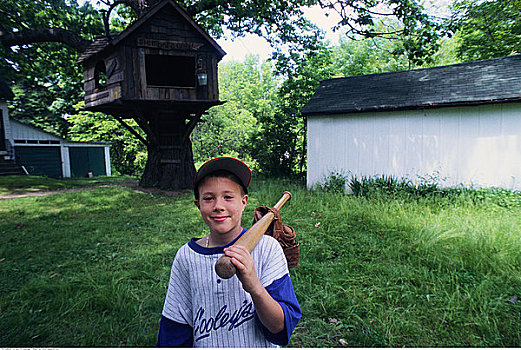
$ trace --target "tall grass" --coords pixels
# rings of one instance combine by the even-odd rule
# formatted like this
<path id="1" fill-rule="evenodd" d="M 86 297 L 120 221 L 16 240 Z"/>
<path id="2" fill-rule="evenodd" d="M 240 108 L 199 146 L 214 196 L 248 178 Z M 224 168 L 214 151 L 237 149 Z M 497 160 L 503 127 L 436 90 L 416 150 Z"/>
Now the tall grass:
<path id="1" fill-rule="evenodd" d="M 376 192 L 370 195 L 353 196 L 332 190 L 309 190 L 290 181 L 265 179 L 252 182 L 249 203 L 242 223 L 249 227 L 255 205 L 274 205 L 285 189 L 293 193 L 293 198 L 281 211 L 284 222 L 295 227 L 301 246 L 300 265 L 290 272 L 304 314 L 289 345 L 295 347 L 402 347 L 486 347 L 521 346 L 521 235 L 521 210 L 519 194 L 479 191 L 453 195 L 405 195 Z M 174 196 L 147 194 L 127 188 L 105 187 L 76 192 L 0 201 L 0 330 L 0 345 L 21 347 L 122 346 L 154 346 L 172 259 L 177 249 L 191 237 L 203 235 L 206 229 L 193 203 L 191 193 Z"/>

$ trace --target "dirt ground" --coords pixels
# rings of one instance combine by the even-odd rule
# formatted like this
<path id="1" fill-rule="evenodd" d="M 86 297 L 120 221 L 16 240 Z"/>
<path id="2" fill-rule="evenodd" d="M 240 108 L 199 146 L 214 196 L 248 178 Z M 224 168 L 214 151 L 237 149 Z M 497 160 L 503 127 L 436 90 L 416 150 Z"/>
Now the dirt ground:
<path id="1" fill-rule="evenodd" d="M 51 190 L 31 191 L 13 194 L 0 194 L 0 199 L 11 199 L 27 197 L 32 197 L 43 196 L 60 193 L 75 192 L 87 190 L 95 188 L 116 186 L 127 187 L 139 191 L 146 193 L 151 193 L 161 195 L 173 196 L 182 194 L 178 191 L 172 191 L 164 190 L 156 188 L 147 188 L 139 187 L 138 180 L 130 179 L 123 182 L 102 184 L 97 184 L 90 186 L 70 188 L 67 189 Z"/>

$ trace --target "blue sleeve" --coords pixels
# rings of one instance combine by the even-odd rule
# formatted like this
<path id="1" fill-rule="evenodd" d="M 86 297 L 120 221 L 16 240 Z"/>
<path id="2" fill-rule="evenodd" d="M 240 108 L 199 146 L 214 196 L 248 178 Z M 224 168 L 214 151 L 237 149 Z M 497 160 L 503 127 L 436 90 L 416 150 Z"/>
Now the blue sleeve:
<path id="1" fill-rule="evenodd" d="M 298 303 L 293 287 L 289 274 L 288 274 L 270 284 L 266 289 L 273 299 L 277 301 L 281 306 L 284 313 L 285 323 L 284 328 L 281 332 L 275 334 L 270 332 L 261 323 L 257 316 L 256 317 L 257 322 L 267 340 L 274 344 L 282 346 L 288 345 L 291 336 L 302 315 L 301 309 Z"/>
<path id="2" fill-rule="evenodd" d="M 159 347 L 193 347 L 193 336 L 192 327 L 186 324 L 182 324 L 171 320 L 164 316 L 162 316 L 160 323 L 158 338 L 156 346 Z"/>

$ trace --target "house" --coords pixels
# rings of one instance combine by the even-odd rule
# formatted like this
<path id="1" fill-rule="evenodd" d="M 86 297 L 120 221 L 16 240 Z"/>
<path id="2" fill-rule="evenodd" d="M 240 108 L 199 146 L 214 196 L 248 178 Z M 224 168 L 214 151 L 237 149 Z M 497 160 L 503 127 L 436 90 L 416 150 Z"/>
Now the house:
<path id="1" fill-rule="evenodd" d="M 111 175 L 110 156 L 109 149 L 111 143 L 101 142 L 76 142 L 67 140 L 37 128 L 12 119 L 8 115 L 7 102 L 13 95 L 6 82 L 0 78 L 0 109 L 2 114 L 0 121 L 0 174 L 6 175 L 19 174 L 43 175 L 55 178 Z"/>
<path id="2" fill-rule="evenodd" d="M 97 111 L 128 118 L 133 115 L 139 114 L 139 110 L 162 107 L 167 110 L 174 109 L 198 114 L 200 111 L 221 103 L 218 99 L 218 63 L 226 53 L 221 48 L 186 12 L 182 7 L 172 0 L 164 0 L 157 3 L 122 32 L 111 37 L 103 36 L 96 39 L 79 58 L 77 62 L 83 64 L 84 72 L 85 107 L 89 111 Z"/>
<path id="3" fill-rule="evenodd" d="M 223 103 L 219 100 L 218 79 L 218 63 L 226 53 L 188 14 L 184 9 L 173 0 L 162 0 L 153 5 L 121 33 L 97 38 L 86 50 L 78 60 L 84 67 L 85 110 L 101 112 L 114 116 L 118 121 L 146 144 L 148 149 L 148 158 L 141 181 L 142 185 L 166 188 L 190 188 L 195 171 L 190 135 L 204 113 L 210 108 Z M 124 119 L 134 119 L 147 136 L 143 139 Z"/>
<path id="4" fill-rule="evenodd" d="M 429 179 L 445 186 L 499 187 L 514 190 L 521 190 L 521 55 L 505 57 L 432 68 L 324 80 L 301 112 L 307 118 L 308 162 L 307 185 L 312 186 L 323 181 L 332 173 L 340 173 L 348 176 L 369 177 L 384 175 L 408 179 L 415 182 Z"/>
<path id="5" fill-rule="evenodd" d="M 4 160 L 5 158 L 9 158 L 10 151 L 8 140 L 10 137 L 10 133 L 8 113 L 8 108 L 7 101 L 15 96 L 14 95 L 6 81 L 0 77 L 0 159 Z"/>

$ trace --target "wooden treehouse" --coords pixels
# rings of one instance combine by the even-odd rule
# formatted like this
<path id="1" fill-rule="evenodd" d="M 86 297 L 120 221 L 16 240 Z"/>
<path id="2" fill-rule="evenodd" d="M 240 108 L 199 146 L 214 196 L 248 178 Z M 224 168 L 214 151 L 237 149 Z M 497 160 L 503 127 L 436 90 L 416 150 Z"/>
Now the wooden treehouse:
<path id="1" fill-rule="evenodd" d="M 144 175 L 141 180 L 143 185 L 182 189 L 190 187 L 195 173 L 191 143 L 189 136 L 203 113 L 213 106 L 220 104 L 218 93 L 218 63 L 226 53 L 179 5 L 170 0 L 163 0 L 150 9 L 122 32 L 116 35 L 100 37 L 92 43 L 78 60 L 84 68 L 85 110 L 106 113 L 112 115 L 137 136 L 124 120 L 132 117 L 146 134 L 146 139 L 139 137 L 147 145 L 148 157 Z"/>

